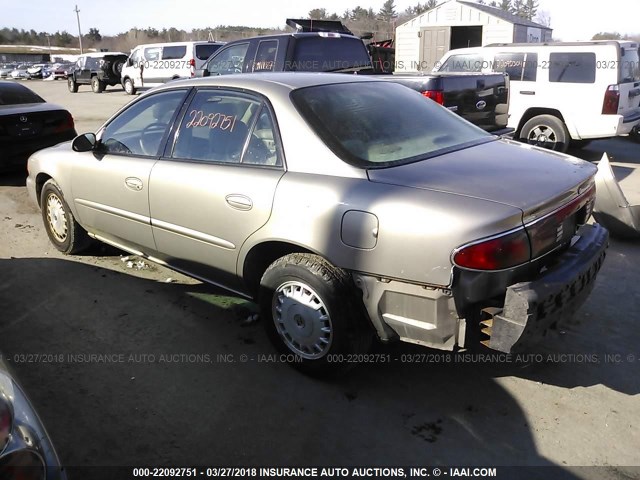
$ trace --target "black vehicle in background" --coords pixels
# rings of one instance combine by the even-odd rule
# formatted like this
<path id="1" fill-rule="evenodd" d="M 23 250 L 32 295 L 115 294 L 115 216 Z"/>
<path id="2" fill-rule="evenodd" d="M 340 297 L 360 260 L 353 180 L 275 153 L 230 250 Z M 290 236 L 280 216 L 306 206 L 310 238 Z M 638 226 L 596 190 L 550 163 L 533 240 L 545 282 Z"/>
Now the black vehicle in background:
<path id="1" fill-rule="evenodd" d="M 288 71 L 303 72 L 335 72 L 351 74 L 370 75 L 409 87 L 461 116 L 466 120 L 495 135 L 507 134 L 514 130 L 507 129 L 509 97 L 509 81 L 507 76 L 501 73 L 439 74 L 391 74 L 393 59 L 393 50 L 387 42 L 366 45 L 360 37 L 354 36 L 340 21 L 287 19 L 287 24 L 298 29 L 295 33 L 254 37 L 230 42 L 213 54 L 195 76 L 202 77 L 227 74 Z"/>
<path id="2" fill-rule="evenodd" d="M 80 55 L 72 71 L 68 72 L 68 88 L 71 93 L 77 93 L 79 85 L 90 85 L 93 93 L 102 93 L 107 86 L 111 86 L 120 85 L 122 68 L 126 61 L 128 56 L 120 52 L 98 52 Z"/>
<path id="3" fill-rule="evenodd" d="M 0 171 L 16 170 L 25 167 L 28 157 L 36 151 L 74 138 L 76 134 L 73 117 L 68 111 L 58 105 L 50 104 L 22 84 L 10 81 L 0 81 Z"/>

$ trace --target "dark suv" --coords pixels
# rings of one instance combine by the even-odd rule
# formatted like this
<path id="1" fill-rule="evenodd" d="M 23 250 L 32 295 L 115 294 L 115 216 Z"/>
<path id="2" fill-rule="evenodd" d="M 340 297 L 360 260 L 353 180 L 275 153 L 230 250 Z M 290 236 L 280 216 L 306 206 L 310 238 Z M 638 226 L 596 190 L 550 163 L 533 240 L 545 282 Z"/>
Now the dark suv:
<path id="1" fill-rule="evenodd" d="M 94 93 L 102 93 L 107 86 L 119 85 L 120 81 L 122 68 L 127 59 L 127 55 L 120 52 L 97 52 L 81 55 L 78 59 L 73 69 L 68 75 L 68 87 L 70 92 L 77 93 L 79 85 L 90 85 Z"/>

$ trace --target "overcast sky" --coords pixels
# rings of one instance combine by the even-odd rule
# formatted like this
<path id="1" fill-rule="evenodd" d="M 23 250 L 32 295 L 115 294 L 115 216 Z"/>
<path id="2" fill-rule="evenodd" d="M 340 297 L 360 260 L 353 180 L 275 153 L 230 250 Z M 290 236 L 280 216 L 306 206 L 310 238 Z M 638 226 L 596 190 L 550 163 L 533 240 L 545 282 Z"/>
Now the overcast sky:
<path id="1" fill-rule="evenodd" d="M 66 30 L 77 35 L 76 15 L 73 10 L 76 4 L 80 10 L 80 22 L 84 34 L 92 27 L 99 29 L 102 34 L 111 35 L 126 31 L 133 27 L 145 28 L 151 26 L 158 29 L 173 27 L 187 30 L 219 25 L 239 25 L 265 27 L 282 27 L 287 17 L 305 17 L 309 10 L 320 7 L 339 14 L 358 5 L 379 10 L 385 0 L 238 0 L 232 1 L 206 0 L 82 0 L 0 0 L 0 27 L 11 27 L 50 32 Z M 587 40 L 600 31 L 617 31 L 623 33 L 640 33 L 640 0 L 608 0 L 604 2 L 585 0 L 539 0 L 540 7 L 549 13 L 555 38 L 565 40 Z M 418 0 L 395 0 L 397 12 L 416 4 Z"/>

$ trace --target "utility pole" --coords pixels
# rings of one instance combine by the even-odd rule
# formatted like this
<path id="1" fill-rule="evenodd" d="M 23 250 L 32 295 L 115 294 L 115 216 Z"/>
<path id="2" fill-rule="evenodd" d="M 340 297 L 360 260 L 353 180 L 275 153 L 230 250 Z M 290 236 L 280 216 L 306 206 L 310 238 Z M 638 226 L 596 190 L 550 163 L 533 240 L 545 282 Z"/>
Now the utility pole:
<path id="1" fill-rule="evenodd" d="M 80 24 L 79 14 L 80 10 L 79 10 L 77 5 L 75 5 L 75 9 L 74 10 L 77 16 L 78 30 L 79 34 L 79 38 L 80 54 L 83 54 L 82 39 L 81 29 Z"/>

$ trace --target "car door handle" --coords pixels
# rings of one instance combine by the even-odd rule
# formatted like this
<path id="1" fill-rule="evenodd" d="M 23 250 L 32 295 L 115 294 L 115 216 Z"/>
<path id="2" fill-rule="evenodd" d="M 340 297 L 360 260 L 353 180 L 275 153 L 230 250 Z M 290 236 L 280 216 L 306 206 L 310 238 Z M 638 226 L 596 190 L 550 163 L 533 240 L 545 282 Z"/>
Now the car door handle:
<path id="1" fill-rule="evenodd" d="M 141 191 L 143 188 L 143 183 L 141 179 L 134 177 L 129 177 L 125 179 L 125 185 L 129 188 L 135 191 Z"/>
<path id="2" fill-rule="evenodd" d="M 535 95 L 535 91 L 521 91 L 518 93 L 525 95 Z"/>
<path id="3" fill-rule="evenodd" d="M 238 194 L 231 194 L 226 196 L 226 202 L 233 208 L 240 210 L 247 211 L 252 209 L 253 205 L 252 200 L 248 197 L 244 195 Z"/>

